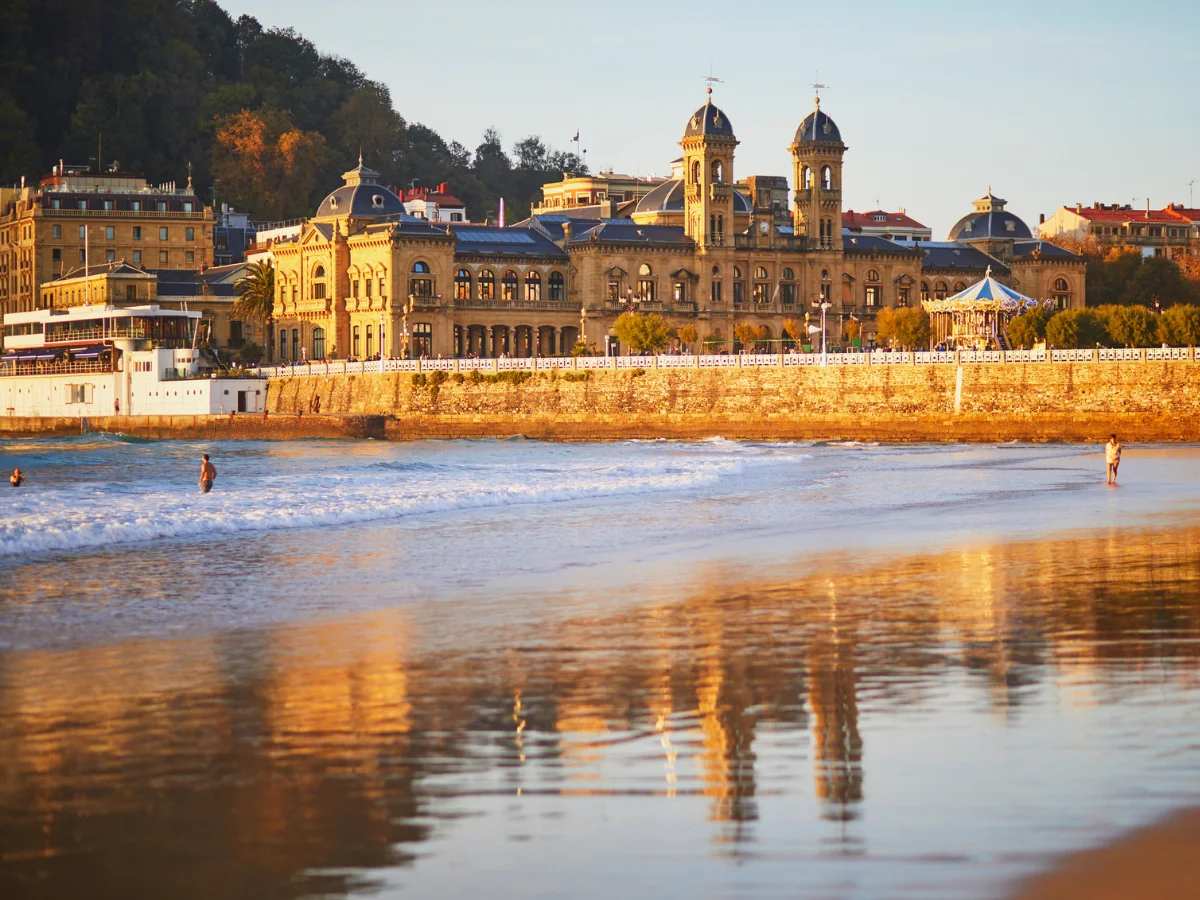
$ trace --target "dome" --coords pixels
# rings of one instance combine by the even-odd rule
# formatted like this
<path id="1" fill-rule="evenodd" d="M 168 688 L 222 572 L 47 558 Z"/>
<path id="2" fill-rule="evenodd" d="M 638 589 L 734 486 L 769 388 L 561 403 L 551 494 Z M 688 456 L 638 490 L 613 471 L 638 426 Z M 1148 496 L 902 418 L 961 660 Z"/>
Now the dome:
<path id="1" fill-rule="evenodd" d="M 635 215 L 641 213 L 684 212 L 684 180 L 672 180 L 658 186 L 641 198 L 634 210 Z M 752 208 L 748 199 L 735 188 L 733 194 L 734 213 L 751 213 Z"/>
<path id="2" fill-rule="evenodd" d="M 993 195 L 989 189 L 986 195 L 973 202 L 976 211 L 961 218 L 951 229 L 948 239 L 952 241 L 966 241 L 986 239 L 1016 239 L 1027 240 L 1032 238 L 1031 230 L 1023 220 L 1005 209 L 1006 201 Z"/>
<path id="3" fill-rule="evenodd" d="M 361 218 L 401 214 L 405 212 L 403 203 L 390 189 L 378 184 L 379 173 L 364 166 L 360 157 L 358 166 L 343 174 L 344 185 L 336 189 L 321 202 L 315 218 L 345 216 Z"/>
<path id="4" fill-rule="evenodd" d="M 717 107 L 711 103 L 711 87 L 708 91 L 709 97 L 705 105 L 698 109 L 689 120 L 684 133 L 684 138 L 698 135 L 734 138 L 732 126 L 727 116 Z"/>
<path id="5" fill-rule="evenodd" d="M 795 133 L 794 143 L 798 144 L 809 143 L 828 143 L 841 144 L 842 140 L 839 129 L 834 121 L 824 112 L 819 109 L 819 98 L 816 98 L 817 108 L 804 119 Z"/>

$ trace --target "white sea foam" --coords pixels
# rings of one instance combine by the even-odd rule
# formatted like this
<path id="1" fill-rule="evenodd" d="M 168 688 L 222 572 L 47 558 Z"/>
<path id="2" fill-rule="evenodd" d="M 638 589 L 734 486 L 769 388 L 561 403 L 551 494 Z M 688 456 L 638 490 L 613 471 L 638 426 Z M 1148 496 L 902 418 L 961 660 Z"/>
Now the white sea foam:
<path id="1" fill-rule="evenodd" d="M 665 453 L 648 456 L 611 456 L 585 462 L 575 459 L 526 459 L 510 454 L 441 465 L 435 459 L 372 459 L 317 471 L 269 467 L 256 479 L 219 478 L 214 492 L 205 496 L 189 485 L 145 485 L 78 483 L 8 495 L 4 519 L 0 519 L 0 557 L 72 550 L 161 539 L 328 526 L 340 526 L 452 511 L 553 503 L 696 489 L 742 473 L 746 467 L 801 460 L 805 454 L 759 453 Z"/>

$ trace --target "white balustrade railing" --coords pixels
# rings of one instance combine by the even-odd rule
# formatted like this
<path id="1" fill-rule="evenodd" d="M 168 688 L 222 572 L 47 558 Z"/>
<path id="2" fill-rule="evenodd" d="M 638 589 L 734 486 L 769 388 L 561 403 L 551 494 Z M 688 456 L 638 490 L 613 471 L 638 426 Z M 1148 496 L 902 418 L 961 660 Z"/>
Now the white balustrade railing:
<path id="1" fill-rule="evenodd" d="M 948 351 L 827 353 L 785 353 L 781 354 L 625 356 L 607 357 L 557 357 L 486 359 L 395 359 L 364 361 L 321 361 L 246 368 L 247 373 L 272 378 L 289 378 L 334 375 L 362 375 L 395 372 L 449 371 L 536 371 L 563 370 L 727 368 L 794 367 L 829 365 L 845 366 L 1033 363 L 1054 362 L 1082 363 L 1096 361 L 1191 361 L 1200 359 L 1190 348 L 1122 348 L 985 351 Z"/>

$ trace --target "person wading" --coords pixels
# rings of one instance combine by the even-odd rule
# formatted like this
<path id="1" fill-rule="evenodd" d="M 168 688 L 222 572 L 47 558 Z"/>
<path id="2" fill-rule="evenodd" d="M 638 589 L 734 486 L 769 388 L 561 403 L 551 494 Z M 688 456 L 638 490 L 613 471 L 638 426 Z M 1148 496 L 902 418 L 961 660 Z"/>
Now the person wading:
<path id="1" fill-rule="evenodd" d="M 209 493 L 212 487 L 216 476 L 216 471 L 215 467 L 209 460 L 208 454 L 203 454 L 199 485 L 203 493 Z"/>
<path id="2" fill-rule="evenodd" d="M 27 480 L 19 468 L 15 468 L 10 476 L 10 483 L 13 488 L 19 487 L 27 481 Z"/>
<path id="3" fill-rule="evenodd" d="M 1116 435 L 1112 434 L 1109 441 L 1105 446 L 1105 450 L 1107 474 L 1107 484 L 1114 485 L 1117 483 L 1117 474 L 1121 458 L 1122 446 L 1118 441 Z"/>

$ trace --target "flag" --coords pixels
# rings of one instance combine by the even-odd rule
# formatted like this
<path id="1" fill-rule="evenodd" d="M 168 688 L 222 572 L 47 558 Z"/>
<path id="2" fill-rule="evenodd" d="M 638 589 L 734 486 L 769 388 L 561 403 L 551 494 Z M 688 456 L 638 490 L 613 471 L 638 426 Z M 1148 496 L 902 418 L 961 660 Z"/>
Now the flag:
<path id="1" fill-rule="evenodd" d="M 577 131 L 574 136 L 571 140 L 574 142 L 578 142 L 580 138 L 580 133 L 577 129 Z"/>

